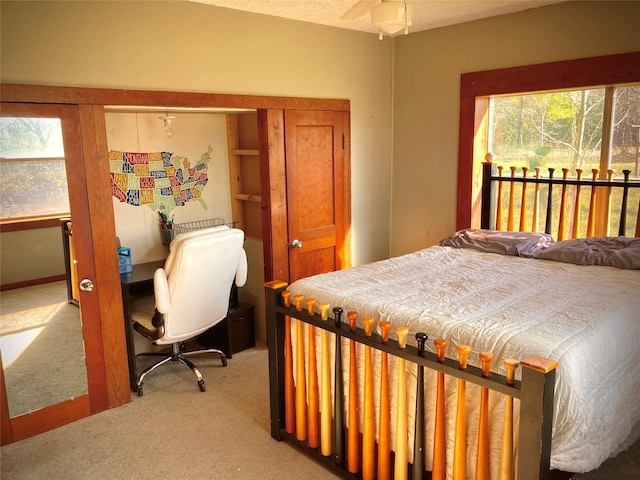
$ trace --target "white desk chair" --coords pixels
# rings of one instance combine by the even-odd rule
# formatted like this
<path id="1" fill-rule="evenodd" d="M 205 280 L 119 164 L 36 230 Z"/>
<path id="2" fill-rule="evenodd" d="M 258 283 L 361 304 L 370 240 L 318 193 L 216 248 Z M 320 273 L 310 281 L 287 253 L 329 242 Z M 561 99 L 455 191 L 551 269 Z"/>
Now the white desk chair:
<path id="1" fill-rule="evenodd" d="M 185 352 L 184 342 L 193 338 L 220 322 L 227 316 L 230 293 L 234 279 L 237 286 L 245 285 L 247 274 L 247 259 L 243 248 L 244 234 L 242 230 L 219 226 L 178 235 L 173 241 L 164 267 L 156 270 L 154 276 L 154 294 L 132 301 L 132 317 L 134 329 L 157 345 L 171 345 L 172 352 L 146 353 L 138 355 L 163 357 L 159 361 L 145 368 L 139 376 L 137 382 L 137 394 L 143 396 L 143 382 L 146 375 L 168 361 L 178 361 L 191 368 L 195 375 L 201 392 L 206 390 L 201 372 L 186 356 L 204 353 L 214 353 L 220 355 L 223 366 L 227 366 L 227 360 L 223 352 L 217 349 L 204 349 Z"/>

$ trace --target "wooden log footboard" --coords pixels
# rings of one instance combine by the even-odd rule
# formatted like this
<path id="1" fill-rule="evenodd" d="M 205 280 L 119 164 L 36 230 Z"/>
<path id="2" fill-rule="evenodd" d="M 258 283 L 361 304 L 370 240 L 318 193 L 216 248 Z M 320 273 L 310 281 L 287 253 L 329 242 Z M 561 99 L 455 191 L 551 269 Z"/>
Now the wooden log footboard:
<path id="1" fill-rule="evenodd" d="M 457 351 L 457 358 L 446 357 L 447 339 L 430 339 L 427 332 L 415 333 L 416 347 L 407 343 L 408 328 L 382 321 L 375 327 L 373 318 L 362 318 L 364 329 L 356 327 L 357 312 L 344 312 L 342 308 L 299 296 L 292 298 L 285 282 L 272 281 L 265 285 L 269 356 L 271 433 L 274 439 L 288 441 L 346 478 L 445 479 L 445 459 L 453 460 L 453 478 L 489 479 L 489 433 L 503 431 L 499 464 L 493 465 L 494 478 L 524 480 L 549 478 L 554 385 L 556 362 L 538 357 L 504 361 L 506 376 L 491 372 L 492 353 L 480 353 L 481 368 L 466 364 L 470 348 L 464 345 L 450 345 L 450 351 Z M 467 457 L 466 408 L 471 402 L 480 403 L 476 458 L 472 463 Z M 456 426 L 450 426 L 445 420 L 445 377 L 457 380 Z M 500 425 L 490 428 L 489 393 L 504 404 L 504 416 Z M 425 410 L 425 372 L 434 372 L 435 410 Z M 389 369 L 398 362 L 396 389 L 390 392 Z M 405 364 L 415 366 L 417 382 L 405 380 Z M 447 428 L 455 430 L 455 446 L 448 449 L 445 439 Z M 480 398 L 472 398 L 466 384 L 478 385 Z M 373 376 L 376 364 L 379 368 L 379 389 L 374 389 Z M 437 353 L 426 352 L 425 345 L 432 341 Z M 409 404 L 407 392 L 415 392 L 415 404 Z M 521 380 L 516 380 L 515 373 L 518 364 L 522 367 Z M 414 412 L 415 422 L 407 422 L 409 412 Z M 475 472 L 467 471 L 468 463 L 475 464 Z M 356 354 L 356 349 L 365 353 L 360 358 Z M 519 409 L 514 409 L 514 398 L 519 404 Z M 388 337 L 394 331 L 397 340 Z"/>

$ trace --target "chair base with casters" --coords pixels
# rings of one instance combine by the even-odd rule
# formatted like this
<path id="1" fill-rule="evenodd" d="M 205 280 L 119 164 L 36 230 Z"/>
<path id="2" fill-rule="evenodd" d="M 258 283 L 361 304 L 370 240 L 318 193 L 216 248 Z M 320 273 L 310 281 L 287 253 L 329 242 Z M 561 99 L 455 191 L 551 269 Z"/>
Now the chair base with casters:
<path id="1" fill-rule="evenodd" d="M 136 384 L 138 396 L 142 396 L 144 379 L 147 375 L 162 365 L 170 361 L 174 362 L 178 361 L 190 368 L 196 377 L 200 391 L 205 392 L 206 388 L 202 374 L 196 365 L 185 357 L 198 354 L 213 353 L 220 355 L 220 360 L 225 368 L 227 365 L 227 359 L 224 353 L 220 350 L 211 348 L 192 351 L 185 351 L 183 342 L 172 344 L 172 352 L 147 352 L 136 355 L 136 357 L 147 356 L 151 356 L 162 357 L 162 359 L 146 367 L 139 375 Z"/>

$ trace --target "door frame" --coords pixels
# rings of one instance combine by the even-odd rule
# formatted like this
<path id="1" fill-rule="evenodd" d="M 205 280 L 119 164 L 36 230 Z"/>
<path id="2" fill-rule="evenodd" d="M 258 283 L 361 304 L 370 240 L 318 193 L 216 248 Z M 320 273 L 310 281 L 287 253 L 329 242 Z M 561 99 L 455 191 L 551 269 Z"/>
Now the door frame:
<path id="1" fill-rule="evenodd" d="M 99 306 L 102 320 L 100 346 L 104 352 L 106 403 L 95 408 L 112 408 L 129 402 L 131 397 L 129 384 L 122 302 L 118 267 L 113 254 L 117 246 L 113 211 L 111 207 L 111 189 L 108 171 L 107 141 L 105 121 L 105 106 L 121 106 L 195 108 L 244 108 L 257 110 L 260 145 L 261 182 L 263 191 L 263 245 L 265 264 L 265 280 L 279 278 L 283 264 L 288 265 L 288 250 L 281 251 L 283 237 L 286 244 L 286 197 L 283 193 L 284 177 L 280 176 L 284 167 L 284 123 L 277 119 L 284 119 L 284 110 L 330 110 L 350 112 L 350 101 L 345 99 L 331 99 L 161 91 L 73 87 L 0 83 L 0 96 L 3 102 L 71 104 L 78 107 L 84 161 L 87 166 L 87 186 L 91 216 L 91 230 L 94 240 L 95 280 L 99 286 Z M 343 256 L 349 258 L 350 242 L 345 240 Z"/>

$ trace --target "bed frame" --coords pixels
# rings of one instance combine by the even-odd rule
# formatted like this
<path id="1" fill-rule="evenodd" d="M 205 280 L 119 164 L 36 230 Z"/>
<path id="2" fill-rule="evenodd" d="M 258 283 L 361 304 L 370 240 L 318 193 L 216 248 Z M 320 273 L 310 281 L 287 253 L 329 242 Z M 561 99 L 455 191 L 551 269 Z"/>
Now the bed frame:
<path id="1" fill-rule="evenodd" d="M 550 461 L 556 361 L 537 357 L 504 361 L 506 376 L 490 372 L 493 355 L 489 352 L 480 353 L 480 368 L 467 364 L 469 347 L 458 344 L 456 359 L 445 356 L 446 339 L 429 339 L 427 333 L 416 333 L 416 347 L 406 344 L 407 327 L 394 328 L 397 340 L 388 338 L 393 325 L 381 321 L 376 334 L 370 318 L 363 318 L 364 329 L 356 327 L 357 312 L 344 312 L 342 308 L 297 295 L 292 299 L 285 282 L 273 281 L 265 284 L 270 381 L 271 436 L 278 440 L 286 440 L 346 478 L 380 479 L 421 478 L 444 479 L 446 474 L 445 454 L 444 376 L 456 377 L 458 386 L 455 425 L 455 447 L 446 456 L 452 458 L 454 480 L 467 478 L 466 402 L 480 401 L 475 479 L 489 479 L 488 391 L 497 392 L 504 397 L 503 437 L 499 479 L 522 479 L 569 478 L 569 473 L 550 471 Z M 538 211 L 545 212 L 545 231 L 552 234 L 554 206 L 559 200 L 558 239 L 580 235 L 581 196 L 590 195 L 586 237 L 601 231 L 607 233 L 612 190 L 621 189 L 622 200 L 618 235 L 625 235 L 630 189 L 640 192 L 640 182 L 629 180 L 629 171 L 624 171 L 624 181 L 612 181 L 610 171 L 606 180 L 597 180 L 597 171 L 591 180 L 582 180 L 580 171 L 575 178 L 568 178 L 568 169 L 563 169 L 563 179 L 553 178 L 553 169 L 549 169 L 549 178 L 527 177 L 527 169 L 518 177 L 513 166 L 510 177 L 502 177 L 502 167 L 495 167 L 490 157 L 483 167 L 482 228 L 503 229 L 503 216 L 507 217 L 507 230 L 518 230 L 515 219 L 519 217 L 519 230 L 530 230 L 529 220 L 537 232 Z M 424 368 L 437 371 L 436 405 L 433 431 L 425 431 Z M 389 408 L 388 364 L 398 363 L 397 412 Z M 380 351 L 380 390 L 373 392 L 373 351 Z M 406 361 L 417 365 L 417 385 L 407 386 L 404 376 Z M 527 184 L 534 184 L 533 219 L 527 219 Z M 479 385 L 480 398 L 467 398 L 466 383 Z M 415 432 L 412 459 L 407 453 L 407 432 Z M 425 466 L 425 447 L 433 444 L 433 464 Z M 406 406 L 407 388 L 415 388 L 415 405 Z M 407 412 L 404 407 L 415 408 L 415 425 L 407 425 Z M 364 365 L 359 365 L 355 353 L 358 343 L 364 350 Z M 389 424 L 391 417 L 395 419 L 397 440 L 390 437 Z M 514 399 L 519 402 L 519 429 L 514 418 Z M 548 200 L 540 202 L 540 186 L 546 186 Z M 436 354 L 425 351 L 425 342 L 434 342 Z M 358 368 L 364 368 L 364 385 L 358 385 Z M 342 345 L 331 358 L 329 344 Z M 343 365 L 342 351 L 349 351 L 347 364 Z M 515 380 L 516 368 L 521 368 L 521 381 Z M 347 384 L 343 376 L 343 370 L 350 372 Z M 640 222 L 638 217 L 635 236 L 639 236 Z M 553 193 L 557 184 L 560 188 L 559 197 Z M 358 398 L 363 399 L 360 415 Z M 599 202 L 606 202 L 604 210 Z"/>
<path id="2" fill-rule="evenodd" d="M 620 210 L 616 212 L 619 226 L 616 235 L 621 236 L 628 236 L 627 222 L 630 211 L 629 202 L 640 190 L 640 181 L 630 179 L 631 170 L 622 170 L 623 180 L 612 180 L 613 170 L 607 170 L 605 178 L 598 169 L 591 169 L 591 180 L 581 178 L 584 172 L 580 169 L 575 170 L 575 177 L 569 177 L 570 169 L 562 168 L 562 178 L 554 178 L 555 168 L 548 168 L 548 177 L 544 178 L 540 176 L 541 170 L 538 166 L 530 177 L 528 167 L 523 167 L 519 176 L 515 166 L 509 167 L 510 176 L 503 176 L 504 167 L 498 166 L 493 162 L 494 156 L 490 152 L 482 166 L 481 228 L 514 231 L 543 231 L 549 234 L 556 234 L 557 242 L 570 238 L 601 236 L 610 236 L 611 199 L 613 195 L 620 195 Z M 637 203 L 635 237 L 640 237 L 640 198 L 636 198 Z M 541 211 L 545 213 L 544 230 L 539 226 L 539 218 Z M 528 218 L 528 202 L 533 203 L 531 218 Z M 546 188 L 546 201 L 539 198 Z M 504 223 L 505 210 L 507 215 L 506 228 Z M 580 225 L 586 225 L 586 230 Z"/>

